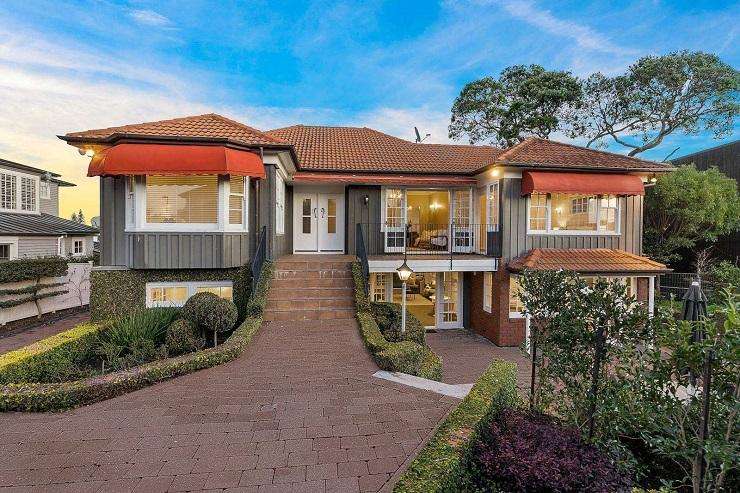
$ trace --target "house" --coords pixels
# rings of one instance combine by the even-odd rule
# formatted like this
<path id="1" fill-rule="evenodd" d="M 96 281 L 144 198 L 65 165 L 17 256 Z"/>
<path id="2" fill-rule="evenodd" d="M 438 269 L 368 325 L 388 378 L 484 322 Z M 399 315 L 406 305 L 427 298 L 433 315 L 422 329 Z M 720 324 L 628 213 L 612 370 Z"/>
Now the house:
<path id="1" fill-rule="evenodd" d="M 53 256 L 57 255 L 79 257 L 92 255 L 93 237 L 98 233 L 97 229 L 59 217 L 59 187 L 72 187 L 74 184 L 61 180 L 58 174 L 0 158 L 0 262 L 19 258 Z"/>
<path id="2" fill-rule="evenodd" d="M 111 269 L 135 271 L 148 305 L 181 304 L 194 292 L 207 289 L 231 297 L 231 283 L 225 273 L 220 280 L 217 273 L 249 262 L 263 231 L 267 257 L 275 258 L 290 254 L 344 254 L 357 256 L 368 265 L 371 298 L 380 301 L 401 301 L 401 292 L 396 270 L 406 258 L 415 273 L 407 288 L 408 309 L 430 328 L 471 328 L 500 345 L 518 345 L 526 338 L 526 326 L 516 295 L 518 274 L 524 269 L 573 269 L 585 276 L 605 276 L 621 279 L 638 298 L 652 306 L 656 276 L 666 271 L 665 266 L 641 256 L 643 193 L 658 173 L 672 169 L 666 165 L 533 137 L 506 150 L 488 146 L 417 144 L 367 128 L 298 125 L 264 132 L 215 114 L 197 116 L 72 133 L 59 137 L 85 152 L 94 152 L 87 174 L 101 177 L 101 265 Z"/>
<path id="3" fill-rule="evenodd" d="M 713 166 L 718 168 L 723 173 L 737 182 L 740 177 L 740 139 L 732 142 L 672 159 L 671 164 L 676 166 L 693 164 L 698 170 L 706 170 Z M 740 261 L 740 230 L 718 238 L 712 252 L 716 258 L 733 262 L 737 265 Z M 687 264 L 684 268 L 690 268 Z"/>

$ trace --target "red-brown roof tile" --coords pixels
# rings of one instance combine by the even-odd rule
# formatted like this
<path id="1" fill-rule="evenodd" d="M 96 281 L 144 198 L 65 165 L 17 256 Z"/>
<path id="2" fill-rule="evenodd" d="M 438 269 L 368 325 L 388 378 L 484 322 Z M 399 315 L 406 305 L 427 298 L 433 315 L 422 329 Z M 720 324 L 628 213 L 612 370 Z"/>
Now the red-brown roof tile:
<path id="1" fill-rule="evenodd" d="M 659 170 L 666 171 L 672 168 L 668 165 L 613 153 L 535 137 L 526 140 L 509 148 L 499 155 L 497 161 L 503 164 L 524 166 L 529 167 L 601 169 L 620 170 Z"/>
<path id="2" fill-rule="evenodd" d="M 180 118 L 83 131 L 68 133 L 62 139 L 69 141 L 113 142 L 123 137 L 158 138 L 172 138 L 228 141 L 235 144 L 248 146 L 286 144 L 277 138 L 266 134 L 256 129 L 217 114 L 205 114 Z"/>
<path id="3" fill-rule="evenodd" d="M 310 170 L 378 172 L 402 172 L 467 174 L 484 167 L 493 162 L 502 151 L 497 148 L 488 146 L 426 144 L 413 143 L 369 128 L 314 126 L 297 125 L 266 132 L 271 136 L 293 144 L 299 159 L 301 169 Z"/>
<path id="4" fill-rule="evenodd" d="M 585 273 L 655 273 L 666 272 L 670 270 L 664 264 L 622 250 L 610 249 L 551 249 L 535 248 L 509 262 L 508 267 L 509 271 L 518 272 L 525 270 L 570 270 Z"/>

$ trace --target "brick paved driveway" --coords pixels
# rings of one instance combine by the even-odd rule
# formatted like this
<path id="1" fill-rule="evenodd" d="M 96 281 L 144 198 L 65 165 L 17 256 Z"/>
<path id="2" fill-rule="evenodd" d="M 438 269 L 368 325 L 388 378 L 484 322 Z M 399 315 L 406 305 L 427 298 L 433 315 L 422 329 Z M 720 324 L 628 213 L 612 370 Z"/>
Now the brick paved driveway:
<path id="1" fill-rule="evenodd" d="M 89 310 L 66 314 L 58 319 L 46 322 L 42 322 L 28 327 L 23 326 L 11 329 L 4 329 L 0 334 L 0 354 L 14 350 L 72 328 L 79 324 L 89 321 L 90 317 Z"/>
<path id="2" fill-rule="evenodd" d="M 370 377 L 377 368 L 366 354 L 353 319 L 329 321 L 265 323 L 249 349 L 235 362 L 156 385 L 118 398 L 60 414 L 0 414 L 0 486 L 9 491 L 147 491 L 228 490 L 252 492 L 283 491 L 378 491 L 456 400 Z"/>

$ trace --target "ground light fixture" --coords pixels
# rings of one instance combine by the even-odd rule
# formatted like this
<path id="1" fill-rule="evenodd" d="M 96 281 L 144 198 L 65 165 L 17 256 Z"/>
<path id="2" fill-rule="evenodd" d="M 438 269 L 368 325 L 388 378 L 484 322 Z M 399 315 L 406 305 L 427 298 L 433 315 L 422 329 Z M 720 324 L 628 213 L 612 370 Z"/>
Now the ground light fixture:
<path id="1" fill-rule="evenodd" d="M 406 299 L 407 281 L 413 273 L 413 271 L 408 265 L 406 259 L 406 253 L 404 250 L 404 260 L 401 266 L 397 270 L 398 275 L 402 283 L 402 315 L 401 334 L 405 333 L 406 325 L 406 306 L 407 302 Z"/>

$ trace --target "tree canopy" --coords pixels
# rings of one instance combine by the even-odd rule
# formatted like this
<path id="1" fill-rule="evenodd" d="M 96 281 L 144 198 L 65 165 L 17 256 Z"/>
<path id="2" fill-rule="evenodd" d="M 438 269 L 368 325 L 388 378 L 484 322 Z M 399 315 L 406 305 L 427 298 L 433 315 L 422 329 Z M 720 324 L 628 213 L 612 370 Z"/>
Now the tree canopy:
<path id="1" fill-rule="evenodd" d="M 693 166 L 681 166 L 674 172 L 659 177 L 655 185 L 647 189 L 645 201 L 644 234 L 644 250 L 647 255 L 657 260 L 669 263 L 679 259 L 679 249 L 693 247 L 699 240 L 715 241 L 717 237 L 736 230 L 740 227 L 740 201 L 735 180 L 726 176 L 715 167 L 700 172 Z"/>
<path id="2" fill-rule="evenodd" d="M 581 90 L 578 80 L 567 71 L 548 71 L 538 65 L 517 65 L 505 69 L 498 79 L 487 77 L 467 84 L 453 104 L 449 136 L 457 139 L 467 135 L 471 143 L 490 140 L 504 146 L 511 146 L 530 136 L 536 136 L 546 138 L 561 126 L 561 120 L 566 108 L 580 100 Z"/>

